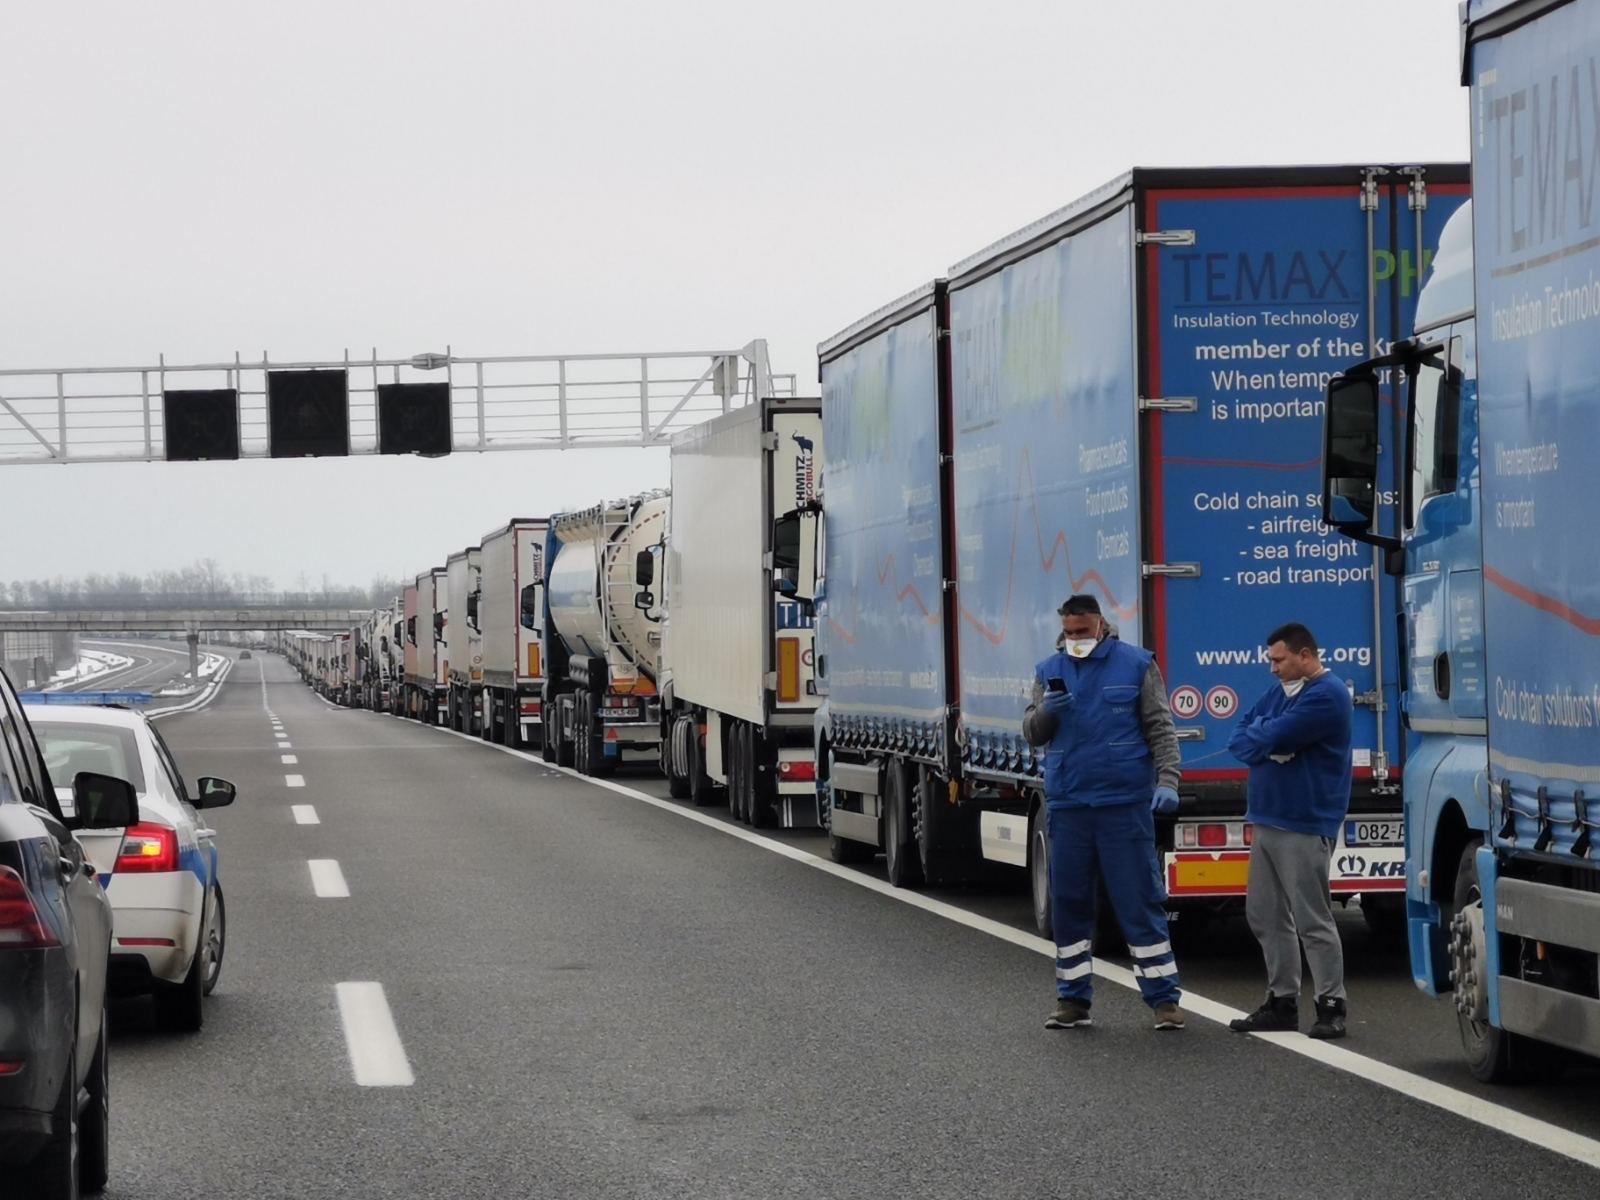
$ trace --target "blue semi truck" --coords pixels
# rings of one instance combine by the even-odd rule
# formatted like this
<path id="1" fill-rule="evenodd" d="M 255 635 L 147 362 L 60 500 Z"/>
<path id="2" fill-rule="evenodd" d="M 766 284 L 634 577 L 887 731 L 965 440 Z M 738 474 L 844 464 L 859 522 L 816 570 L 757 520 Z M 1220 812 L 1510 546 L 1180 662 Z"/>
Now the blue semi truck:
<path id="1" fill-rule="evenodd" d="M 1404 767 L 1408 930 L 1414 979 L 1429 994 L 1452 996 L 1466 1059 L 1478 1079 L 1497 1081 L 1548 1071 L 1573 1051 L 1600 1055 L 1600 873 L 1594 843 L 1600 824 L 1600 567 L 1592 518 L 1590 444 L 1600 442 L 1600 215 L 1594 203 L 1600 163 L 1600 3 L 1502 3 L 1464 6 L 1463 81 L 1471 87 L 1474 202 L 1448 225 L 1408 343 L 1336 377 L 1328 389 L 1323 501 L 1328 520 L 1385 555 L 1403 588 L 1407 647 L 1403 708 L 1417 745 Z M 1401 488 L 1389 493 L 1380 477 L 1388 460 L 1403 463 Z"/>
<path id="2" fill-rule="evenodd" d="M 818 347 L 829 463 L 823 480 L 826 544 L 818 623 L 825 704 L 817 723 L 819 789 L 836 859 L 885 854 L 892 882 L 956 882 L 985 859 L 1030 869 L 1039 928 L 1048 927 L 1046 842 L 1040 817 L 1042 755 L 1023 741 L 1020 725 L 1034 670 L 1060 633 L 1056 608 L 1070 592 L 1092 592 L 1123 638 L 1154 649 L 1169 686 L 1184 760 L 1180 812 L 1159 826 L 1168 893 L 1196 917 L 1238 903 L 1245 891 L 1250 832 L 1244 821 L 1244 769 L 1225 749 L 1237 712 L 1271 682 L 1261 639 L 1285 619 L 1308 622 L 1355 696 L 1357 797 L 1333 859 L 1333 890 L 1377 921 L 1398 922 L 1404 865 L 1398 787 L 1404 752 L 1397 708 L 1397 588 L 1374 553 L 1333 535 L 1321 521 L 1319 475 L 1323 390 L 1333 371 L 1410 331 L 1418 284 L 1443 224 L 1468 193 L 1464 165 L 1134 171 L 957 265 L 943 278 L 882 309 Z"/>

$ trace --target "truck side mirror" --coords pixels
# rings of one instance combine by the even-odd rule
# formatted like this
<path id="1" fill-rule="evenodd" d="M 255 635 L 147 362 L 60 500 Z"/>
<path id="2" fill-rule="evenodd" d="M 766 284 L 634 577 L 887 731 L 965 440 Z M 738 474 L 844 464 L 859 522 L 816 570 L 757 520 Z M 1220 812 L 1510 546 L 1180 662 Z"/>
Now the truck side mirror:
<path id="1" fill-rule="evenodd" d="M 467 623 L 475 631 L 479 630 L 479 610 L 480 592 L 473 592 L 467 596 Z"/>
<path id="2" fill-rule="evenodd" d="M 1323 469 L 1323 518 L 1326 524 L 1352 536 L 1370 533 L 1376 516 L 1379 444 L 1379 393 L 1377 377 L 1368 371 L 1358 370 L 1334 376 L 1326 388 Z"/>
<path id="3" fill-rule="evenodd" d="M 818 543 L 821 515 L 813 506 L 790 511 L 774 521 L 772 546 L 773 589 L 784 596 L 808 605 L 814 602 L 817 593 Z"/>
<path id="4" fill-rule="evenodd" d="M 520 618 L 522 627 L 531 630 L 537 630 L 540 607 L 539 602 L 538 584 L 527 584 L 522 589 L 520 599 Z"/>
<path id="5" fill-rule="evenodd" d="M 647 589 L 653 584 L 655 576 L 655 557 L 653 551 L 649 549 L 638 551 L 636 556 L 635 569 L 635 581 L 641 589 Z"/>
<path id="6" fill-rule="evenodd" d="M 444 640 L 444 632 L 446 624 L 446 616 L 442 613 L 434 613 L 433 620 L 434 642 L 440 642 Z"/>

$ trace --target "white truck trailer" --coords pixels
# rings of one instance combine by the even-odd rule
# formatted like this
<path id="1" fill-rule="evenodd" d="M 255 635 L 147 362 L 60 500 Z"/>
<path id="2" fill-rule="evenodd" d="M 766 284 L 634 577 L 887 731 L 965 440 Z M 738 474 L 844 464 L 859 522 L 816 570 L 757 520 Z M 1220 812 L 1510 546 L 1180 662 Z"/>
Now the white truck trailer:
<path id="1" fill-rule="evenodd" d="M 798 579 L 813 579 L 819 528 L 817 488 L 823 466 L 822 413 L 817 399 L 766 398 L 678 434 L 671 444 L 672 503 L 663 584 L 667 613 L 661 672 L 663 742 L 660 763 L 674 794 L 708 805 L 724 794 L 733 814 L 753 826 L 817 826 L 819 818 L 812 725 L 816 704 L 811 596 L 800 594 Z M 657 577 L 655 556 L 641 553 L 634 569 L 642 605 Z"/>
<path id="2" fill-rule="evenodd" d="M 482 537 L 481 592 L 477 618 L 481 631 L 483 698 L 481 734 L 485 739 L 511 746 L 542 744 L 542 691 L 544 680 L 544 555 L 549 523 L 546 519 L 518 518 Z"/>
<path id="3" fill-rule="evenodd" d="M 479 709 L 483 681 L 482 670 L 481 634 L 478 627 L 481 547 L 473 546 L 450 555 L 446 563 L 447 586 L 446 608 L 456 619 L 446 627 L 447 649 L 445 664 L 448 690 L 447 712 L 449 726 L 459 732 L 478 733 L 480 717 Z"/>
<path id="4" fill-rule="evenodd" d="M 406 659 L 406 714 L 428 724 L 439 724 L 444 720 L 448 691 L 445 669 L 447 614 L 447 578 L 445 568 L 439 567 L 418 575 L 415 581 L 415 611 L 407 616 L 408 649 Z"/>
<path id="5" fill-rule="evenodd" d="M 609 774 L 622 762 L 657 761 L 660 738 L 657 680 L 663 605 L 643 601 L 635 586 L 636 564 L 640 553 L 661 555 L 670 501 L 668 492 L 656 491 L 552 517 L 546 545 L 545 623 L 547 658 L 543 711 L 546 719 L 542 749 L 545 758 L 592 775 Z"/>

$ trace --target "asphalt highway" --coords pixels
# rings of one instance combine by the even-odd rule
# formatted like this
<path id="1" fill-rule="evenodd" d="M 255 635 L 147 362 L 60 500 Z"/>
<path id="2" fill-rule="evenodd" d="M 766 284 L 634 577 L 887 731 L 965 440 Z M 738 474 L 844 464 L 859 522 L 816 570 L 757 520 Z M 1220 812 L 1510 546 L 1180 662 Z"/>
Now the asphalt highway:
<path id="1" fill-rule="evenodd" d="M 239 663 L 211 705 L 161 722 L 187 776 L 220 774 L 239 785 L 239 803 L 210 816 L 221 844 L 230 938 L 221 982 L 199 1035 L 161 1034 L 139 1001 L 115 1009 L 112 1045 L 112 1197 L 883 1197 L 1531 1195 L 1592 1195 L 1600 1143 L 1593 1074 L 1534 1088 L 1478 1088 L 1459 1064 L 1448 1006 L 1414 992 L 1401 950 L 1372 943 L 1357 916 L 1342 920 L 1351 971 L 1352 1038 L 1321 1059 L 1304 1056 L 1304 1037 L 1240 1038 L 1210 1019 L 1258 1001 L 1261 964 L 1242 922 L 1225 923 L 1179 959 L 1195 1016 L 1183 1034 L 1158 1034 L 1114 962 L 1097 985 L 1094 1029 L 1051 1032 L 1041 1026 L 1053 998 L 1052 962 L 1034 945 L 1021 889 L 891 895 L 877 866 L 854 871 L 823 863 L 816 835 L 752 836 L 715 812 L 665 800 L 665 786 L 640 776 L 602 786 L 473 740 L 386 716 L 338 709 L 314 696 L 276 655 Z"/>

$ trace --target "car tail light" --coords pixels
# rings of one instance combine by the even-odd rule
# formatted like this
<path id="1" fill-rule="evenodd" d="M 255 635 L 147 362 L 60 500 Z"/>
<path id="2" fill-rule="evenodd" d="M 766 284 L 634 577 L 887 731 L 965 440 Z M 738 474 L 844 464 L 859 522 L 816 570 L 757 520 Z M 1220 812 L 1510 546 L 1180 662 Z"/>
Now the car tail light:
<path id="1" fill-rule="evenodd" d="M 169 872 L 177 870 L 178 860 L 176 830 L 166 826 L 147 822 L 141 822 L 128 828 L 115 867 L 115 873 Z"/>
<path id="2" fill-rule="evenodd" d="M 1227 845 L 1227 829 L 1224 824 L 1216 823 L 1203 823 L 1198 826 L 1197 835 L 1198 845 L 1203 848 L 1221 848 Z"/>
<path id="3" fill-rule="evenodd" d="M 59 946 L 60 940 L 51 929 L 45 925 L 30 893 L 20 875 L 12 867 L 0 866 L 0 949 L 40 949 Z"/>
<path id="4" fill-rule="evenodd" d="M 783 703 L 794 703 L 801 699 L 800 677 L 800 644 L 797 638 L 780 638 L 777 643 L 777 700 Z"/>
<path id="5" fill-rule="evenodd" d="M 782 782 L 815 782 L 815 765 L 814 761 L 794 760 L 781 760 L 778 765 L 778 774 Z"/>
<path id="6" fill-rule="evenodd" d="M 175 947 L 174 939 L 151 937 L 117 937 L 119 945 L 131 946 Z"/>
<path id="7" fill-rule="evenodd" d="M 0 1077 L 13 1076 L 21 1073 L 26 1065 L 23 1061 L 11 1060 L 0 1060 Z"/>

